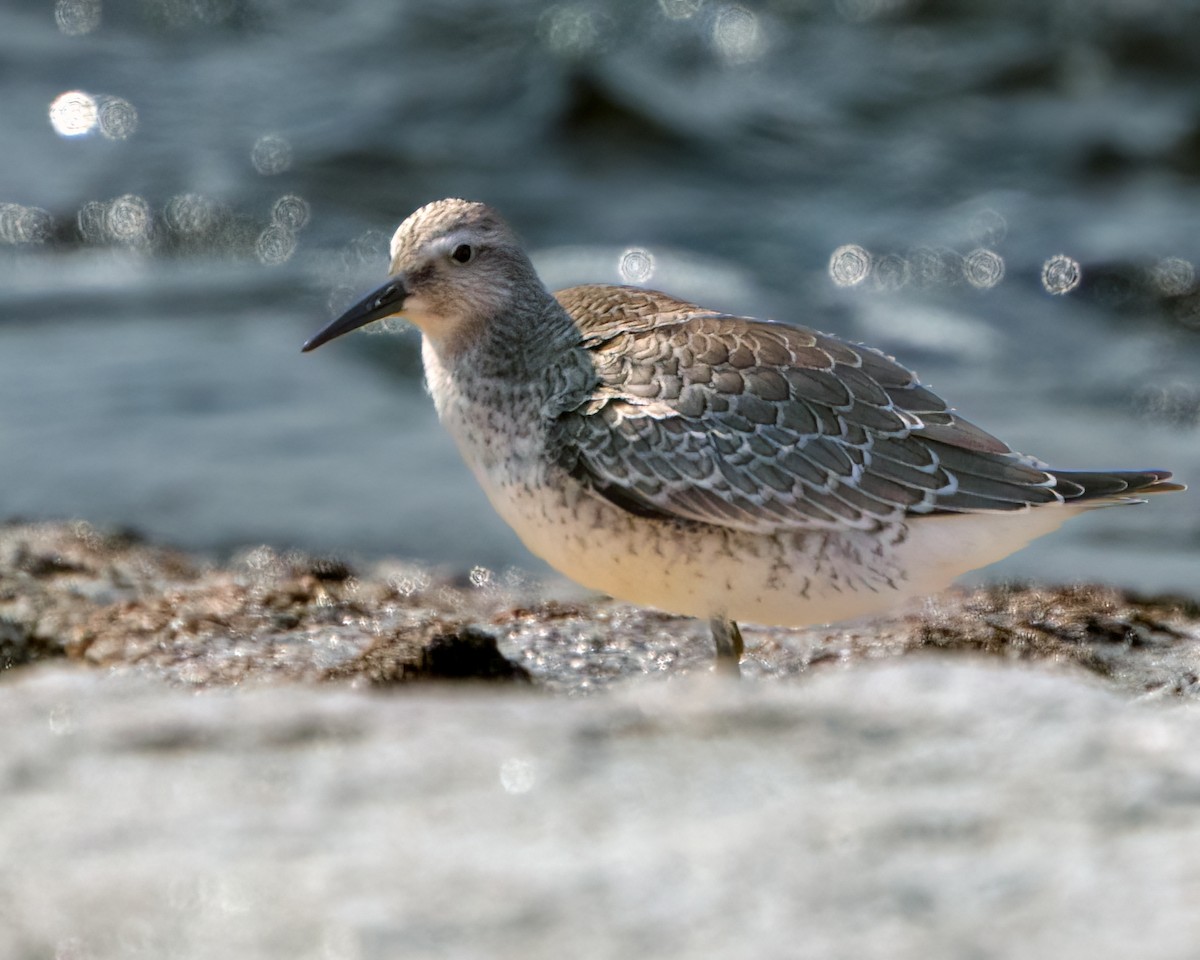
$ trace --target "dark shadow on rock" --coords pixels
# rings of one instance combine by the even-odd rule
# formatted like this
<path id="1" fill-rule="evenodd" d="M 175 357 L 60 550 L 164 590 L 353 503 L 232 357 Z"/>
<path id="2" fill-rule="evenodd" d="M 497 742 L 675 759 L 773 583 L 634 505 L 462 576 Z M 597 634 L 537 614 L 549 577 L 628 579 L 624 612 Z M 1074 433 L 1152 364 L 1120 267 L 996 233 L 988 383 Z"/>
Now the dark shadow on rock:
<path id="1" fill-rule="evenodd" d="M 422 650 L 419 676 L 437 679 L 464 680 L 502 680 L 530 682 L 530 674 L 525 668 L 507 660 L 499 650 L 495 636 L 477 627 L 468 625 L 456 632 L 434 635 Z"/>

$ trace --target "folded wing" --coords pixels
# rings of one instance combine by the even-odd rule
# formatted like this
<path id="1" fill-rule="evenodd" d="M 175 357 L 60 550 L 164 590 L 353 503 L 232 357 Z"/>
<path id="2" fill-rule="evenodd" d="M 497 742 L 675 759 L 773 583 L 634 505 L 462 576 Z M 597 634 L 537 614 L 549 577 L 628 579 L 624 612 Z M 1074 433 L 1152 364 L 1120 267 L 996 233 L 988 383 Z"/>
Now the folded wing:
<path id="1" fill-rule="evenodd" d="M 955 414 L 911 372 L 882 353 L 803 328 L 716 314 L 650 291 L 588 285 L 557 294 L 579 326 L 596 375 L 592 390 L 557 409 L 550 442 L 558 463 L 590 489 L 636 514 L 698 521 L 762 534 L 787 529 L 873 529 L 909 514 L 1014 510 L 1076 498 L 1130 499 L 1129 494 L 1173 488 L 1163 470 L 1132 474 L 1056 474 Z"/>

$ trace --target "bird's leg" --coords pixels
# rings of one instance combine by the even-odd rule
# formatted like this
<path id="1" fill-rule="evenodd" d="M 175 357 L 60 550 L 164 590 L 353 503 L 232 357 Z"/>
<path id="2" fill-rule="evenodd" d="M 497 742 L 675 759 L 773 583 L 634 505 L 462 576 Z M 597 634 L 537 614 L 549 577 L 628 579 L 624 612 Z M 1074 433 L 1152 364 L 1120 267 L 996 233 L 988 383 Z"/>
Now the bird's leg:
<path id="1" fill-rule="evenodd" d="M 722 617 L 712 617 L 709 622 L 716 648 L 716 660 L 715 664 L 717 672 L 740 677 L 740 661 L 744 647 L 743 639 L 736 622 Z"/>

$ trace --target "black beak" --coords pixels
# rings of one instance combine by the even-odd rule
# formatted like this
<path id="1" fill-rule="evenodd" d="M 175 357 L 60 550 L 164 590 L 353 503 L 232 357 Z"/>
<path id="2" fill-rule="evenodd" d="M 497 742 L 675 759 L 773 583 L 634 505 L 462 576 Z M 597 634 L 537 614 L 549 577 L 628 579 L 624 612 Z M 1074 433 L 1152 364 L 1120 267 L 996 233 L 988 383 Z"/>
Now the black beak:
<path id="1" fill-rule="evenodd" d="M 393 276 L 387 282 L 354 305 L 308 340 L 302 347 L 302 352 L 308 352 L 337 337 L 377 320 L 396 315 L 402 311 L 405 300 L 408 294 L 402 276 Z"/>

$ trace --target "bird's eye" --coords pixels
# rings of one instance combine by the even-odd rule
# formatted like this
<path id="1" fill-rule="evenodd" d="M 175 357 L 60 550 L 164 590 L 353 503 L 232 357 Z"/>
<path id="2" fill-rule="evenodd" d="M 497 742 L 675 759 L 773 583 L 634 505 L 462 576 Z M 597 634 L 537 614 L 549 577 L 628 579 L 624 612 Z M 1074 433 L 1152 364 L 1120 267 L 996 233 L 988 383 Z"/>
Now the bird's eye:
<path id="1" fill-rule="evenodd" d="M 460 244 L 454 248 L 450 255 L 452 260 L 460 264 L 465 264 L 474 259 L 475 254 L 475 250 L 470 244 Z"/>

